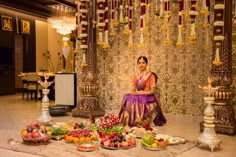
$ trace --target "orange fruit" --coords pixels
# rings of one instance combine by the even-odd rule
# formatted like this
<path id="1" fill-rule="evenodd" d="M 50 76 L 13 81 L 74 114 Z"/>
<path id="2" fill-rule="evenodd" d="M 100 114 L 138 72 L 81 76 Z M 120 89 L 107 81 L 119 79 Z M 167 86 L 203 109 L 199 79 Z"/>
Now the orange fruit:
<path id="1" fill-rule="evenodd" d="M 73 137 L 73 141 L 74 143 L 78 143 L 79 142 L 79 138 L 77 137 Z"/>
<path id="2" fill-rule="evenodd" d="M 92 138 L 92 140 L 96 140 L 94 141 L 98 140 L 98 135 L 93 135 Z"/>
<path id="3" fill-rule="evenodd" d="M 86 141 L 85 137 L 80 137 L 80 142 L 85 142 Z"/>
<path id="4" fill-rule="evenodd" d="M 155 142 L 158 146 L 159 145 L 159 141 L 158 140 L 154 140 L 154 144 Z"/>
<path id="5" fill-rule="evenodd" d="M 90 142 L 91 140 L 91 138 L 90 137 L 86 137 L 85 140 L 85 142 Z"/>
<path id="6" fill-rule="evenodd" d="M 65 137 L 65 141 L 68 142 L 73 142 L 73 136 L 70 136 L 66 135 Z"/>
<path id="7" fill-rule="evenodd" d="M 26 131 L 28 130 L 23 130 L 21 134 L 22 134 L 22 137 L 26 137 L 28 132 Z"/>

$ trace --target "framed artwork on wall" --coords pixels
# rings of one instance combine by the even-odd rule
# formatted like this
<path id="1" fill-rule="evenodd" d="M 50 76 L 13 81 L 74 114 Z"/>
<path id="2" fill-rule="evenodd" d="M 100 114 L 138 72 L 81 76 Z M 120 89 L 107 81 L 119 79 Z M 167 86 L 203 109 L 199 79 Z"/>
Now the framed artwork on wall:
<path id="1" fill-rule="evenodd" d="M 2 15 L 1 18 L 1 22 L 2 30 L 11 31 L 12 31 L 12 17 Z"/>
<path id="2" fill-rule="evenodd" d="M 21 33 L 26 34 L 30 34 L 30 21 L 22 20 L 21 21 Z"/>

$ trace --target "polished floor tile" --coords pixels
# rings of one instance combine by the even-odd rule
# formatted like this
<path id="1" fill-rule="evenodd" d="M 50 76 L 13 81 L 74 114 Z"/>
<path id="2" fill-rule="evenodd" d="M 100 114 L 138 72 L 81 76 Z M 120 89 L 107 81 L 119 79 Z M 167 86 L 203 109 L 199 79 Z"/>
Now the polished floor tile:
<path id="1" fill-rule="evenodd" d="M 39 155 L 46 156 L 69 156 L 71 157 L 76 156 L 87 157 L 94 156 L 98 157 L 102 156 L 109 157 L 121 156 L 128 157 L 158 156 L 163 157 L 229 157 L 235 157 L 236 151 L 235 147 L 236 143 L 236 136 L 231 136 L 220 134 L 216 134 L 222 141 L 220 148 L 216 148 L 214 152 L 211 152 L 207 146 L 196 144 L 197 140 L 201 133 L 199 130 L 199 124 L 202 120 L 201 116 L 182 115 L 174 114 L 165 114 L 168 121 L 166 125 L 161 127 L 155 127 L 160 133 L 184 137 L 190 142 L 185 145 L 170 147 L 166 150 L 157 152 L 144 150 L 141 145 L 137 145 L 137 147 L 130 149 L 133 151 L 128 151 L 124 150 L 118 151 L 106 150 L 101 148 L 97 151 L 93 152 L 79 152 L 71 144 L 65 144 L 63 140 L 59 142 L 53 140 L 49 145 L 43 146 L 28 146 L 22 145 L 22 141 L 20 135 L 20 131 L 24 126 L 37 120 L 41 112 L 41 102 L 32 100 L 28 101 L 21 99 L 21 93 L 13 95 L 0 96 L 0 116 L 1 120 L 0 131 L 0 157 L 6 156 L 11 157 L 31 157 L 29 156 L 35 157 Z M 70 112 L 68 115 L 61 117 L 53 117 L 53 121 L 76 122 L 80 122 L 89 123 L 88 119 L 78 118 L 72 117 Z M 50 101 L 50 105 L 54 105 L 54 101 Z M 111 111 L 117 114 L 117 111 Z M 36 152 L 40 150 L 40 154 Z"/>

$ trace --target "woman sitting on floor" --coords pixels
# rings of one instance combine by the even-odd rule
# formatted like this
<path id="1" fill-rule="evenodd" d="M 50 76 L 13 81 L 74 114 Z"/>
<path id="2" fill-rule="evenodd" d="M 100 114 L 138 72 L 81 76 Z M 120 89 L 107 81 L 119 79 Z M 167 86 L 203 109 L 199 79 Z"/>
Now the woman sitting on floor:
<path id="1" fill-rule="evenodd" d="M 146 70 L 147 65 L 148 63 L 148 59 L 144 56 L 140 56 L 137 61 L 138 66 L 140 71 L 139 72 L 139 73 L 134 76 L 132 86 L 132 92 L 129 94 L 125 95 L 122 102 L 121 109 L 119 113 L 119 117 L 121 121 L 125 127 L 130 127 L 139 125 L 144 122 L 147 123 L 148 126 L 153 119 L 154 124 L 160 126 L 166 123 L 166 119 L 161 111 L 160 102 L 156 94 L 155 95 L 157 80 L 157 75 L 154 73 Z"/>

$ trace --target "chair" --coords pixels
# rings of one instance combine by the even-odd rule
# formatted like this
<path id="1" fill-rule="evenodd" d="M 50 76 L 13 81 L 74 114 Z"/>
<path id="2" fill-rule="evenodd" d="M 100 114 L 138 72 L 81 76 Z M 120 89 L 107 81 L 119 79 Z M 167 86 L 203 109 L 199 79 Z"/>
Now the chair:
<path id="1" fill-rule="evenodd" d="M 25 76 L 26 76 L 27 88 L 27 102 L 29 98 L 29 94 L 31 95 L 31 99 L 32 99 L 32 95 L 34 92 L 34 95 L 37 102 L 38 98 L 38 91 L 42 89 L 42 87 L 38 82 L 39 78 L 37 73 L 26 73 Z"/>
<path id="2" fill-rule="evenodd" d="M 24 76 L 21 77 L 22 83 L 22 99 L 24 99 L 24 94 L 27 93 L 28 88 L 27 90 L 27 84 L 26 77 Z"/>

